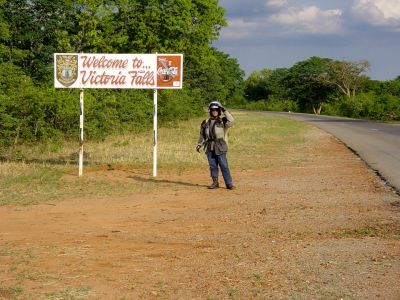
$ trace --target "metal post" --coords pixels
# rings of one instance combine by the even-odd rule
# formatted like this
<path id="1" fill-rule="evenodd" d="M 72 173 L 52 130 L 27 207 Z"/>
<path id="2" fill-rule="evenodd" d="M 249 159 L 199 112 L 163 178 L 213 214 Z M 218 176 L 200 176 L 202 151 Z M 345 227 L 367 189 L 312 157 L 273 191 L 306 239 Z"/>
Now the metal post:
<path id="1" fill-rule="evenodd" d="M 153 177 L 156 177 L 157 175 L 157 109 L 158 93 L 157 89 L 154 89 L 153 102 L 154 102 L 153 105 Z"/>
<path id="2" fill-rule="evenodd" d="M 84 134 L 83 128 L 84 120 L 84 90 L 82 89 L 80 89 L 80 129 L 79 127 L 80 133 L 80 140 L 79 159 L 79 176 L 80 178 L 83 174 L 83 154 Z"/>

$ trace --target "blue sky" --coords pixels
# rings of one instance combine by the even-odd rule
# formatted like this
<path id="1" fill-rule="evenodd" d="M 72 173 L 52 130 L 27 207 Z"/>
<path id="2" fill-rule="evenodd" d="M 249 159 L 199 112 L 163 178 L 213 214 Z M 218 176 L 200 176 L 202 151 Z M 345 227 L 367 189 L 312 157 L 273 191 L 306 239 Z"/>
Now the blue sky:
<path id="1" fill-rule="evenodd" d="M 219 5 L 225 8 L 228 26 L 222 29 L 220 39 L 213 44 L 219 49 L 237 59 L 241 67 L 248 76 L 251 71 L 267 68 L 272 69 L 283 67 L 290 67 L 295 63 L 313 56 L 328 57 L 334 59 L 354 61 L 367 59 L 371 64 L 371 70 L 366 74 L 373 79 L 385 80 L 392 79 L 400 75 L 400 0 L 220 0 Z"/>

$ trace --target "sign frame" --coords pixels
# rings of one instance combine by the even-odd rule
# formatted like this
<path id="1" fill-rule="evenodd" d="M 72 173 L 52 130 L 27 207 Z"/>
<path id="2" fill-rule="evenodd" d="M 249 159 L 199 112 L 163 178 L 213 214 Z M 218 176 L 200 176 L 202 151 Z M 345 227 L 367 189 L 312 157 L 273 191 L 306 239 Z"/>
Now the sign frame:
<path id="1" fill-rule="evenodd" d="M 181 89 L 183 84 L 183 54 L 107 54 L 101 53 L 97 54 L 83 53 L 54 53 L 54 88 L 77 88 L 81 89 L 94 88 L 127 89 L 133 88 L 140 89 Z"/>
<path id="2" fill-rule="evenodd" d="M 130 54 L 78 53 L 54 53 L 54 88 L 76 88 L 80 89 L 80 124 L 79 131 L 80 139 L 79 162 L 79 177 L 83 176 L 83 156 L 84 136 L 83 132 L 84 114 L 84 89 L 91 88 L 120 89 L 153 89 L 153 177 L 157 177 L 157 113 L 158 89 L 183 89 L 183 54 L 161 54 L 157 53 L 153 54 Z"/>

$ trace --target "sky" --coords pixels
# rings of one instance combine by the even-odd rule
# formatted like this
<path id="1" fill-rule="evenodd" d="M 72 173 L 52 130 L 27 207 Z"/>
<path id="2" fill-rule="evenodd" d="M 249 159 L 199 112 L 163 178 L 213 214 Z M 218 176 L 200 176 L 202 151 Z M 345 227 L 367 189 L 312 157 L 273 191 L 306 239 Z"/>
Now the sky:
<path id="1" fill-rule="evenodd" d="M 265 68 L 272 69 L 291 66 L 298 62 L 313 56 L 326 57 L 334 59 L 351 61 L 368 60 L 372 68 L 365 74 L 372 79 L 381 80 L 388 80 L 393 79 L 400 75 L 400 0 L 219 0 L 219 5 L 226 9 L 225 17 L 229 25 L 221 30 L 219 40 L 213 43 L 215 47 L 237 59 L 240 66 L 248 76 L 251 71 L 258 71 Z"/>

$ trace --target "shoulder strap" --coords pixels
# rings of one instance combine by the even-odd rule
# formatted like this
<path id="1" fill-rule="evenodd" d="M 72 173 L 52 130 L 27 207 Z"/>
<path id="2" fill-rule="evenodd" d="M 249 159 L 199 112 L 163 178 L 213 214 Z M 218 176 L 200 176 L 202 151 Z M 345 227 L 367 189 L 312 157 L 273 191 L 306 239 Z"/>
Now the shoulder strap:
<path id="1" fill-rule="evenodd" d="M 201 124 L 201 133 L 203 137 L 204 140 L 206 140 L 206 133 L 205 131 L 207 127 L 206 128 L 206 124 L 209 122 L 209 118 L 204 120 L 203 120 Z"/>
<path id="2" fill-rule="evenodd" d="M 219 118 L 215 120 L 212 127 L 210 129 L 210 136 L 211 140 L 214 140 L 215 138 L 215 130 L 214 132 L 216 124 L 220 122 L 220 119 Z"/>

